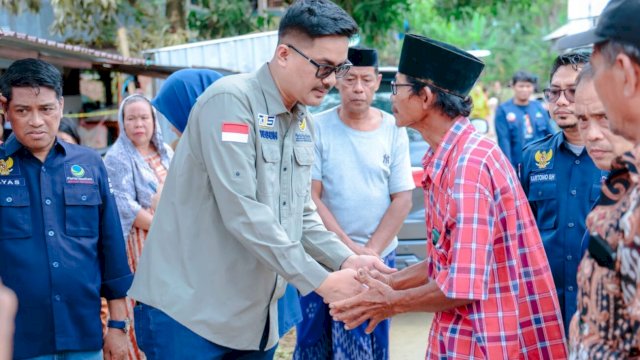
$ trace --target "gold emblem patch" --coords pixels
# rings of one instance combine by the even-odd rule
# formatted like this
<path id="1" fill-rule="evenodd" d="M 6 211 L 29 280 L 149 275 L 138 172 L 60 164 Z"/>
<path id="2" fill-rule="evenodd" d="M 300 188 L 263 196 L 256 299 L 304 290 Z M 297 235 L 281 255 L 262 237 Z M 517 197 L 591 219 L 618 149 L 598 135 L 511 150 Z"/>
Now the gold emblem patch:
<path id="1" fill-rule="evenodd" d="M 537 165 L 539 169 L 545 169 L 549 164 L 553 156 L 553 152 L 550 148 L 547 152 L 539 150 L 535 153 L 535 157 L 536 165 Z"/>
<path id="2" fill-rule="evenodd" d="M 0 159 L 0 175 L 7 176 L 5 175 L 10 175 L 10 174 L 13 170 L 12 168 L 14 164 L 13 158 L 9 157 L 6 160 Z"/>
<path id="3" fill-rule="evenodd" d="M 301 131 L 305 131 L 307 126 L 306 121 L 306 117 L 304 118 L 300 121 L 299 122 L 299 128 Z"/>

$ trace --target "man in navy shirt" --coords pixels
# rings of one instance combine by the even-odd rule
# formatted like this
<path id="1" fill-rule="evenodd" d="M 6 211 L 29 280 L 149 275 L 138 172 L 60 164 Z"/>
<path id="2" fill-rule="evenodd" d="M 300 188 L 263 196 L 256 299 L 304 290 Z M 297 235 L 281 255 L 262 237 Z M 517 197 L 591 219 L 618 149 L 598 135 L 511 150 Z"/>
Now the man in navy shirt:
<path id="1" fill-rule="evenodd" d="M 577 126 L 578 122 L 574 112 L 574 100 L 576 79 L 581 69 L 589 60 L 589 53 L 570 53 L 557 57 L 552 67 L 550 88 L 545 89 L 545 95 L 553 118 L 562 131 L 531 143 L 524 149 L 521 170 L 521 183 L 527 195 L 540 232 L 555 282 L 567 335 L 570 318 L 576 310 L 576 274 L 581 255 L 581 240 L 585 230 L 585 220 L 599 194 L 601 180 L 606 177 L 606 171 L 599 170 L 587 152 Z"/>
<path id="2" fill-rule="evenodd" d="M 106 171 L 98 154 L 87 148 L 69 144 L 56 138 L 63 107 L 62 79 L 59 71 L 52 65 L 37 59 L 25 59 L 14 62 L 0 78 L 1 104 L 14 133 L 0 148 L 0 276 L 5 284 L 16 292 L 20 305 L 16 316 L 14 358 L 21 359 L 62 356 L 66 359 L 100 359 L 104 357 L 110 359 L 125 359 L 127 352 L 127 323 L 124 297 L 132 281 L 114 197 L 111 193 Z M 104 341 L 100 317 L 101 295 L 108 300 L 111 319 Z"/>
<path id="3" fill-rule="evenodd" d="M 535 87 L 537 79 L 534 75 L 520 70 L 513 76 L 512 83 L 514 94 L 513 98 L 498 106 L 495 116 L 495 125 L 498 144 L 516 170 L 518 165 L 521 161 L 522 150 L 529 143 L 544 137 L 555 132 L 550 121 L 548 114 L 540 102 L 530 99 Z"/>

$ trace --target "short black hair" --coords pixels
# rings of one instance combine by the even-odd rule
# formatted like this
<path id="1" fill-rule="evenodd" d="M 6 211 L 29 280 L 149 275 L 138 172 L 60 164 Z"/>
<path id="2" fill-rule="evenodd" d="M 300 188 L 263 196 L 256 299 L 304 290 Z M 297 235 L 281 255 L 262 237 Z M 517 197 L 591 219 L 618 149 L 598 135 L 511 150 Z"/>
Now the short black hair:
<path id="1" fill-rule="evenodd" d="M 600 52 L 608 65 L 611 66 L 615 61 L 616 56 L 620 53 L 623 53 L 630 57 L 637 65 L 640 65 L 640 47 L 632 44 L 615 40 L 609 40 L 604 42 L 598 43 L 594 45 L 594 51 Z"/>
<path id="2" fill-rule="evenodd" d="M 576 84 L 575 82 L 576 89 L 580 84 L 593 80 L 594 75 L 594 71 L 593 68 L 590 63 L 588 63 L 584 65 L 584 66 L 581 70 L 576 79 Z"/>
<path id="3" fill-rule="evenodd" d="M 303 34 L 313 39 L 324 36 L 344 36 L 349 38 L 358 33 L 358 27 L 355 21 L 347 12 L 331 1 L 327 0 L 299 0 L 290 6 L 280 22 L 278 31 L 279 41 L 287 35 L 294 32 Z"/>
<path id="4" fill-rule="evenodd" d="M 517 71 L 513 76 L 512 78 L 511 85 L 515 85 L 518 82 L 528 82 L 534 85 L 536 85 L 538 80 L 537 76 L 529 72 L 523 71 Z"/>
<path id="5" fill-rule="evenodd" d="M 571 52 L 557 56 L 553 63 L 550 73 L 550 82 L 559 68 L 563 66 L 571 66 L 575 71 L 579 71 L 580 67 L 584 66 L 585 64 L 589 63 L 591 55 L 588 51 L 578 51 L 576 52 Z"/>
<path id="6" fill-rule="evenodd" d="M 407 75 L 406 77 L 409 84 L 411 84 L 411 91 L 413 95 L 418 95 L 423 87 L 428 87 L 432 93 L 436 95 L 436 99 L 434 105 L 436 109 L 440 110 L 444 114 L 451 118 L 455 118 L 459 116 L 469 117 L 472 107 L 472 99 L 469 97 L 463 98 L 446 92 L 434 86 L 425 83 L 416 78 Z"/>
<path id="7" fill-rule="evenodd" d="M 37 88 L 44 87 L 52 89 L 55 92 L 58 99 L 62 97 L 62 76 L 59 70 L 51 64 L 41 60 L 32 58 L 28 58 L 14 61 L 0 78 L 0 91 L 6 98 L 9 103 L 12 97 L 12 87 L 26 87 Z"/>

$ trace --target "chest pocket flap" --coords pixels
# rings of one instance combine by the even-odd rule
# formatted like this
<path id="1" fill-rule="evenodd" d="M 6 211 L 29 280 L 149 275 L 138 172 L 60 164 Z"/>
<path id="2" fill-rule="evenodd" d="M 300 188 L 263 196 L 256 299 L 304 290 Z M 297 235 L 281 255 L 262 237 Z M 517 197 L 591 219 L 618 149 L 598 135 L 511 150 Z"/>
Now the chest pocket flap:
<path id="1" fill-rule="evenodd" d="M 9 239 L 28 238 L 32 236 L 31 223 L 31 213 L 29 193 L 27 187 L 12 187 L 2 186 L 0 189 L 0 239 Z"/>
<path id="2" fill-rule="evenodd" d="M 308 166 L 313 165 L 315 156 L 314 152 L 314 148 L 310 146 L 299 147 L 294 147 L 294 152 L 297 163 L 302 166 Z"/>
<path id="3" fill-rule="evenodd" d="M 99 211 L 99 205 L 103 203 L 100 194 L 97 188 L 93 186 L 80 185 L 78 186 L 66 186 L 64 190 L 65 202 L 65 228 L 67 235 L 79 237 L 96 237 L 99 233 L 99 226 L 100 222 Z"/>
<path id="4" fill-rule="evenodd" d="M 264 146 L 263 144 L 262 149 L 262 154 L 265 162 L 270 163 L 275 163 L 279 162 L 280 158 L 280 152 L 277 146 Z"/>
<path id="5" fill-rule="evenodd" d="M 556 224 L 558 212 L 558 205 L 556 189 L 556 182 L 547 182 L 545 183 L 535 183 L 530 186 L 528 200 L 536 206 L 536 209 L 534 213 L 539 230 L 542 230 L 556 229 Z"/>

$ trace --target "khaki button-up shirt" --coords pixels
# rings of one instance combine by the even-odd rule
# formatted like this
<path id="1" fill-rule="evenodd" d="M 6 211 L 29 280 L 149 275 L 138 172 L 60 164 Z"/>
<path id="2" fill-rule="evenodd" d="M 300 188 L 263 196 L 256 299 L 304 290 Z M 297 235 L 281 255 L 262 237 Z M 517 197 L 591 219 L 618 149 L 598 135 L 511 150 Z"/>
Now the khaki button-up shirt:
<path id="1" fill-rule="evenodd" d="M 277 317 L 277 300 L 284 292 L 287 280 L 305 294 L 317 288 L 329 274 L 322 265 L 335 270 L 353 253 L 332 233 L 326 230 L 310 197 L 311 167 L 314 161 L 313 132 L 311 119 L 304 106 L 297 104 L 291 112 L 286 109 L 266 63 L 257 73 L 230 76 L 221 79 L 203 93 L 191 111 L 189 123 L 174 156 L 159 205 L 142 254 L 129 295 L 139 301 L 158 308 L 199 335 L 219 345 L 242 350 L 258 350 L 267 319 L 269 323 L 268 349 L 278 342 Z"/>

